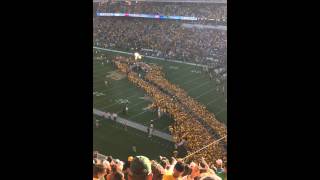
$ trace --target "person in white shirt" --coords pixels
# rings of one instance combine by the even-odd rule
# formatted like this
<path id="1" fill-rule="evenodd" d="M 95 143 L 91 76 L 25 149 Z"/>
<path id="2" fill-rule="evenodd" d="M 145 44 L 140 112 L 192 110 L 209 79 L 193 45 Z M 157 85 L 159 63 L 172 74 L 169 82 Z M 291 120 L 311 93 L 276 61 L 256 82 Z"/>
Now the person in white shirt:
<path id="1" fill-rule="evenodd" d="M 127 102 L 123 111 L 124 114 L 127 114 L 128 112 L 128 105 Z"/>
<path id="2" fill-rule="evenodd" d="M 99 128 L 99 121 L 100 120 L 96 119 L 96 128 Z"/>
<path id="3" fill-rule="evenodd" d="M 159 106 L 158 108 L 158 116 L 159 120 L 161 116 L 161 110 Z"/>
<path id="4" fill-rule="evenodd" d="M 153 120 L 151 120 L 151 123 L 149 128 L 149 132 L 148 136 L 149 138 L 153 136 L 152 135 L 154 125 L 153 124 Z"/>
<path id="5" fill-rule="evenodd" d="M 117 114 L 115 113 L 113 113 L 113 120 L 116 121 L 117 119 Z"/>
<path id="6" fill-rule="evenodd" d="M 108 111 L 106 114 L 105 112 L 105 117 L 106 119 L 110 119 L 111 115 Z"/>

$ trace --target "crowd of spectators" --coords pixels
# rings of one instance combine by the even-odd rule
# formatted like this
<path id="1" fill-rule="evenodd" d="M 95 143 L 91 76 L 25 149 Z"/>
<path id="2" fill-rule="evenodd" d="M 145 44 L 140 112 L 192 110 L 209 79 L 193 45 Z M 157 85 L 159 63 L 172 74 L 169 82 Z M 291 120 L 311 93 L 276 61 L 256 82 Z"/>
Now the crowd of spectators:
<path id="1" fill-rule="evenodd" d="M 160 156 L 156 159 L 152 160 L 145 156 L 130 156 L 124 161 L 116 159 L 111 156 L 104 156 L 100 154 L 96 151 L 94 151 L 93 158 L 93 180 L 227 180 L 227 163 L 222 161 L 220 158 L 213 163 L 208 163 L 202 158 L 198 161 L 186 161 L 183 159 L 177 159 L 173 157 L 169 160 L 168 158 Z"/>
<path id="2" fill-rule="evenodd" d="M 140 18 L 116 17 L 98 17 L 94 16 L 93 22 L 93 26 L 94 33 L 93 37 L 95 46 L 112 49 L 133 52 L 139 51 L 143 55 L 195 63 L 209 66 L 210 77 L 216 75 L 218 83 L 226 81 L 227 73 L 227 60 L 226 56 L 227 50 L 227 31 L 223 30 L 208 28 L 199 28 L 187 26 L 183 26 L 183 24 L 205 24 L 209 22 L 205 21 L 188 21 L 160 20 Z M 94 3 L 94 12 L 103 12 L 140 13 L 166 15 L 171 15 L 205 17 L 209 19 L 217 19 L 225 24 L 227 13 L 226 4 L 202 3 L 178 3 L 148 2 L 138 2 L 132 1 L 131 5 L 127 5 L 129 3 L 108 1 L 104 3 Z"/>
<path id="3" fill-rule="evenodd" d="M 144 55 L 153 56 L 163 58 L 192 62 L 200 64 L 206 64 L 214 62 L 211 58 L 218 59 L 220 64 L 225 64 L 226 58 L 227 36 L 226 31 L 211 29 L 187 28 L 181 27 L 182 22 L 176 21 L 167 21 L 143 19 L 122 18 L 108 17 L 98 17 L 94 19 L 94 33 L 93 37 L 95 46 L 133 52 L 135 51 L 139 51 Z"/>
<path id="4" fill-rule="evenodd" d="M 173 3 L 135 2 L 128 3 L 107 1 L 106 3 L 94 4 L 93 33 L 94 46 L 111 49 L 130 52 L 138 52 L 144 55 L 205 65 L 207 65 L 207 71 L 211 78 L 215 77 L 217 82 L 222 83 L 227 79 L 227 60 L 226 56 L 227 42 L 227 31 L 205 28 L 188 28 L 182 25 L 188 23 L 211 24 L 208 20 L 193 22 L 121 17 L 95 17 L 96 12 L 151 14 L 178 16 L 193 16 L 203 19 L 214 19 L 215 23 L 226 25 L 227 15 L 226 4 Z M 189 154 L 216 140 L 206 126 L 210 127 L 218 137 L 225 137 L 227 132 L 225 126 L 215 119 L 214 115 L 207 110 L 205 106 L 188 96 L 184 90 L 166 80 L 165 76 L 162 72 L 160 67 L 154 65 L 148 66 L 146 73 L 142 76 L 129 67 L 133 64 L 130 59 L 118 56 L 113 62 L 116 67 L 128 76 L 128 80 L 145 91 L 153 100 L 150 108 L 159 109 L 173 118 L 174 122 L 169 129 L 176 143 L 183 142 Z M 131 157 L 125 162 L 109 157 L 105 159 L 94 157 L 93 178 L 109 180 L 171 180 L 178 179 L 189 180 L 193 179 L 200 180 L 219 180 L 227 178 L 218 176 L 226 173 L 226 164 L 222 165 L 226 160 L 226 138 L 221 143 L 216 143 L 185 159 L 176 160 L 173 158 L 171 163 L 161 157 L 159 163 L 155 160 L 150 161 L 146 156 Z M 200 118 L 206 125 L 200 122 Z"/>
<path id="5" fill-rule="evenodd" d="M 192 111 L 196 116 L 197 117 L 199 117 L 205 121 L 213 130 L 215 132 L 221 137 L 225 136 L 227 132 L 226 128 L 225 127 L 222 123 L 218 121 L 212 113 L 208 111 L 206 107 L 200 103 L 189 96 L 188 96 L 186 91 L 174 84 L 169 82 L 165 77 L 160 67 L 156 65 L 152 65 L 152 67 L 146 75 L 145 78 L 147 81 L 152 82 L 159 87 L 164 90 L 167 91 L 177 100 L 185 107 L 186 107 Z"/>
<path id="6" fill-rule="evenodd" d="M 190 153 L 196 151 L 204 146 L 213 142 L 218 139 L 213 136 L 213 132 L 210 132 L 199 120 L 194 114 L 195 114 L 204 120 L 208 126 L 210 126 L 220 138 L 225 137 L 227 133 L 226 128 L 219 122 L 215 119 L 213 114 L 207 111 L 204 106 L 194 100 L 190 97 L 187 97 L 183 91 L 172 84 L 163 79 L 162 74 L 159 70 L 159 66 L 152 65 L 146 74 L 145 78 L 141 78 L 137 73 L 130 69 L 130 64 L 134 64 L 134 61 L 130 62 L 131 61 L 127 58 L 119 56 L 112 61 L 118 69 L 120 71 L 127 74 L 128 80 L 138 87 L 143 89 L 153 100 L 152 108 L 158 109 L 159 108 L 165 113 L 171 116 L 174 120 L 174 124 L 169 129 L 173 138 L 176 143 L 180 142 L 185 139 L 186 143 L 185 146 L 189 154 Z M 197 160 L 203 156 L 208 162 L 213 162 L 220 158 L 226 158 L 227 154 L 226 149 L 226 138 L 221 143 L 217 143 L 212 145 L 200 152 L 190 157 L 191 158 Z M 169 91 L 171 91 L 176 94 L 169 94 L 165 92 L 160 88 L 168 86 Z M 152 83 L 154 76 L 158 76 L 162 80 Z M 187 101 L 182 103 L 181 101 Z"/>
<path id="7" fill-rule="evenodd" d="M 227 8 L 226 4 L 206 3 L 186 3 L 172 2 L 168 3 L 160 2 L 137 2 L 133 1 L 130 4 L 121 2 L 113 2 L 104 3 L 103 8 L 99 9 L 101 13 L 102 12 L 113 13 L 121 13 L 144 14 L 154 14 L 168 16 L 190 16 L 200 18 L 215 19 L 226 23 L 227 15 Z"/>

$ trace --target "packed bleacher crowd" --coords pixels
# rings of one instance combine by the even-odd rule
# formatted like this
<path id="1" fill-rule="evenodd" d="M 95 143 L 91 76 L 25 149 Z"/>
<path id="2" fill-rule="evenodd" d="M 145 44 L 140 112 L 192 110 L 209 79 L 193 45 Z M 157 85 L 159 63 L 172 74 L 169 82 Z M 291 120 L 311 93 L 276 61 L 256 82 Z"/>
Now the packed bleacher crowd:
<path id="1" fill-rule="evenodd" d="M 227 16 L 227 8 L 226 4 L 204 3 L 181 3 L 173 2 L 169 3 L 157 2 L 137 2 L 133 1 L 130 4 L 121 2 L 111 2 L 103 4 L 99 11 L 99 12 L 116 13 L 121 13 L 144 14 L 155 14 L 167 16 L 190 16 L 200 18 L 217 19 L 222 22 L 226 22 Z"/>
<path id="2" fill-rule="evenodd" d="M 226 31 L 211 29 L 187 28 L 182 26 L 185 21 L 176 21 L 154 20 L 139 18 L 105 17 L 94 17 L 93 21 L 94 29 L 94 46 L 111 49 L 132 52 L 138 52 L 144 55 L 207 65 L 210 77 L 214 74 L 218 81 L 222 82 L 226 80 L 227 60 L 226 56 L 227 42 L 227 35 Z M 216 140 L 211 133 L 198 119 L 199 117 L 221 137 L 226 136 L 226 129 L 221 123 L 216 120 L 214 115 L 207 110 L 206 107 L 188 96 L 184 90 L 166 80 L 164 75 L 158 66 L 151 66 L 151 69 L 141 78 L 139 73 L 130 70 L 130 63 L 127 58 L 117 57 L 117 61 L 113 61 L 114 65 L 121 71 L 127 74 L 129 80 L 137 86 L 145 90 L 149 96 L 153 98 L 153 103 L 148 107 L 156 109 L 160 108 L 162 112 L 171 116 L 175 121 L 169 129 L 176 143 L 181 142 L 185 140 L 185 146 L 189 154 Z M 103 178 L 107 180 L 120 180 L 151 179 L 158 180 L 162 179 L 166 180 L 181 179 L 187 180 L 196 179 L 219 179 L 216 175 L 219 171 L 210 165 L 220 161 L 220 159 L 226 160 L 226 150 L 224 146 L 227 143 L 225 138 L 223 142 L 212 145 L 184 160 L 189 164 L 183 163 L 167 162 L 165 163 L 161 160 L 159 164 L 154 161 L 150 161 L 152 171 L 148 171 L 142 175 L 140 174 L 147 171 L 137 171 L 133 165 L 132 169 L 130 163 L 133 159 L 142 159 L 140 158 L 131 158 L 127 162 L 123 163 L 119 160 L 106 159 L 106 160 L 94 158 L 94 178 L 98 179 Z M 226 5 L 206 4 L 157 3 L 139 2 L 136 4 L 132 1 L 130 6 L 120 3 L 105 3 L 100 6 L 95 3 L 93 11 L 106 12 L 138 13 L 180 16 L 193 16 L 197 17 L 224 20 L 222 24 L 226 23 Z M 202 21 L 193 23 L 207 24 L 208 22 Z M 148 161 L 144 158 L 141 158 L 145 160 L 137 160 L 137 162 Z M 165 93 L 162 89 L 166 89 L 169 94 Z M 191 113 L 185 109 L 190 109 L 193 113 Z M 205 160 L 209 165 L 205 165 Z M 137 167 L 147 167 L 141 165 Z M 220 170 L 223 169 L 221 164 Z"/>
<path id="3" fill-rule="evenodd" d="M 130 69 L 130 64 L 134 64 L 134 60 L 129 60 L 129 58 L 118 56 L 112 61 L 121 72 L 128 74 L 128 80 L 145 91 L 153 100 L 152 108 L 161 109 L 163 113 L 169 114 L 174 120 L 174 124 L 169 129 L 174 140 L 177 143 L 183 140 L 187 142 L 185 146 L 189 153 L 196 151 L 203 146 L 213 142 L 218 139 L 213 137 L 211 132 L 204 126 L 199 121 L 193 114 L 196 113 L 207 122 L 207 123 L 221 138 L 227 136 L 226 128 L 214 118 L 213 114 L 208 112 L 202 105 L 191 98 L 186 96 L 182 89 L 177 88 L 175 85 L 171 84 L 162 77 L 160 77 L 163 81 L 153 84 L 149 81 L 154 81 L 154 77 L 162 76 L 162 74 L 159 67 L 153 65 L 147 72 L 145 79 L 139 77 L 139 74 Z M 212 145 L 191 157 L 197 160 L 203 156 L 208 162 L 213 162 L 220 158 L 226 158 L 227 154 L 226 149 L 226 137 L 221 143 L 217 143 Z M 174 96 L 175 97 L 162 91 L 160 87 L 166 88 L 165 85 L 171 91 L 177 91 Z M 181 101 L 187 101 L 182 104 Z M 190 110 L 194 112 L 190 113 Z"/>
<path id="4" fill-rule="evenodd" d="M 200 103 L 189 96 L 188 96 L 186 91 L 180 88 L 176 85 L 171 83 L 166 79 L 159 66 L 153 65 L 151 70 L 147 73 L 146 78 L 146 80 L 152 82 L 162 89 L 164 89 L 170 93 L 172 95 L 178 99 L 181 104 L 191 109 L 194 114 L 202 119 L 221 137 L 225 136 L 227 133 L 227 131 L 225 127 L 222 123 L 215 119 L 214 115 L 207 110 L 205 106 Z"/>
<path id="5" fill-rule="evenodd" d="M 226 56 L 227 42 L 227 35 L 226 31 L 207 28 L 183 27 L 183 24 L 205 24 L 209 21 L 181 21 L 153 20 L 141 18 L 105 17 L 98 17 L 94 16 L 94 45 L 100 47 L 132 52 L 137 51 L 144 55 L 177 60 L 207 65 L 209 66 L 209 74 L 211 78 L 215 75 L 218 84 L 225 82 L 227 78 L 227 60 Z M 94 3 L 94 12 L 140 13 L 166 15 L 193 16 L 202 18 L 217 19 L 221 22 L 226 24 L 227 11 L 226 4 L 202 3 L 178 3 L 148 2 L 138 2 L 132 1 L 129 6 L 128 3 L 120 2 L 107 1 L 104 3 Z"/>
<path id="6" fill-rule="evenodd" d="M 206 64 L 212 62 L 207 58 L 214 57 L 226 56 L 227 37 L 225 31 L 211 29 L 185 28 L 181 27 L 181 22 L 175 21 L 158 21 L 142 19 L 132 19 L 108 17 L 98 17 L 94 19 L 94 45 L 100 47 L 122 50 L 123 51 L 141 51 L 142 54 L 152 56 L 170 59 Z M 218 58 L 225 62 L 226 58 Z"/>
<path id="7" fill-rule="evenodd" d="M 111 156 L 104 156 L 100 154 L 96 151 L 94 151 L 93 156 L 93 180 L 227 180 L 227 163 L 220 159 L 217 160 L 213 163 L 208 163 L 202 158 L 198 161 L 190 161 L 173 157 L 169 160 L 168 158 L 160 156 L 158 159 L 151 160 L 145 156 L 129 156 L 127 160 L 123 161 L 116 159 Z"/>

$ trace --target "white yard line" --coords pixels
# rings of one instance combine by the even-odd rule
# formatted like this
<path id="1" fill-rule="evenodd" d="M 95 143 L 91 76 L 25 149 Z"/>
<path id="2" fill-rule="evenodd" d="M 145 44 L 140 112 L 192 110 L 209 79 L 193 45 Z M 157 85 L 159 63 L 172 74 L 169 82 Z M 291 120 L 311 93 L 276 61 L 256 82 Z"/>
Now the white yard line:
<path id="1" fill-rule="evenodd" d="M 113 94 L 114 97 L 117 98 L 126 97 L 121 94 L 131 94 L 129 92 L 134 89 L 135 87 L 132 88 L 130 88 L 125 91 L 121 91 L 118 93 Z M 104 100 L 106 100 L 102 98 L 97 100 L 94 102 L 98 103 Z M 108 92 L 104 92 L 102 93 L 108 94 Z M 130 91 L 128 91 L 129 89 Z M 138 92 L 137 93 L 138 95 Z"/>
<path id="2" fill-rule="evenodd" d="M 148 111 L 146 110 L 144 110 L 144 111 L 136 114 L 128 118 L 131 119 L 135 117 L 137 117 L 145 113 L 146 112 Z"/>
<path id="3" fill-rule="evenodd" d="M 217 114 L 214 115 L 216 116 L 222 112 L 223 112 L 228 108 L 224 107 L 226 108 L 222 108 Z"/>
<path id="4" fill-rule="evenodd" d="M 113 106 L 119 103 L 116 102 L 114 103 L 109 105 L 103 108 L 108 108 Z M 133 95 L 128 97 L 124 97 L 127 99 L 129 99 L 137 95 L 139 93 L 137 93 Z M 118 98 L 120 97 L 115 97 Z M 100 101 L 99 100 L 99 102 L 100 102 Z"/>
<path id="5" fill-rule="evenodd" d="M 199 99 L 198 98 L 211 92 L 215 90 L 214 89 L 210 89 L 212 90 L 209 90 L 203 93 L 196 97 L 195 98 L 195 99 Z"/>
<path id="6" fill-rule="evenodd" d="M 217 100 L 222 98 L 222 96 L 219 97 L 213 100 L 206 104 L 207 105 L 212 104 L 212 103 L 217 101 Z"/>
<path id="7" fill-rule="evenodd" d="M 132 109 L 132 108 L 145 102 L 147 101 L 142 100 L 141 102 L 137 103 L 132 106 L 127 107 L 131 109 Z M 116 113 L 118 113 L 122 112 L 122 110 L 121 110 Z"/>
<path id="8" fill-rule="evenodd" d="M 195 87 L 188 90 L 188 94 L 195 89 L 196 89 L 200 87 L 209 83 L 211 81 L 206 81 L 208 82 L 205 82 Z"/>

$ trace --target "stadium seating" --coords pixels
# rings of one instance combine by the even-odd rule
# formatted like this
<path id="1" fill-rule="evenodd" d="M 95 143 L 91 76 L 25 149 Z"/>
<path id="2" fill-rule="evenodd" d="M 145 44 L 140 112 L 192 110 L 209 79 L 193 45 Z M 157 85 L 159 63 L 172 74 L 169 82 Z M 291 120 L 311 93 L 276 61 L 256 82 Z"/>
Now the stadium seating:
<path id="1" fill-rule="evenodd" d="M 106 156 L 94 151 L 93 158 L 93 179 L 106 180 L 130 180 L 147 179 L 148 175 L 152 180 L 165 180 L 175 178 L 179 178 L 184 180 L 201 179 L 223 180 L 227 180 L 227 162 L 223 162 L 223 160 L 219 159 L 214 163 L 211 164 L 202 159 L 198 161 L 186 161 L 183 159 L 177 159 L 173 157 L 169 159 L 161 156 L 157 159 L 151 160 L 145 156 L 136 156 L 134 157 L 129 155 L 127 160 L 121 160 L 111 157 L 113 156 Z"/>

